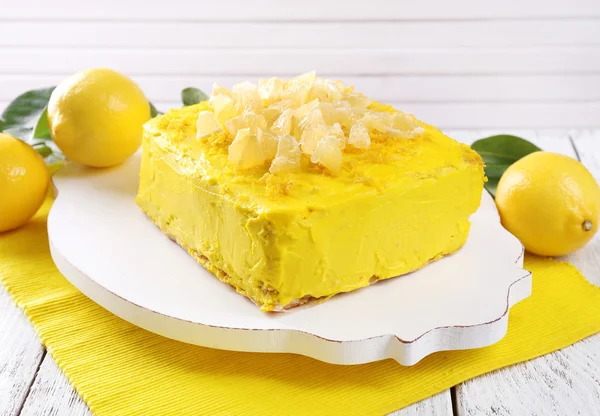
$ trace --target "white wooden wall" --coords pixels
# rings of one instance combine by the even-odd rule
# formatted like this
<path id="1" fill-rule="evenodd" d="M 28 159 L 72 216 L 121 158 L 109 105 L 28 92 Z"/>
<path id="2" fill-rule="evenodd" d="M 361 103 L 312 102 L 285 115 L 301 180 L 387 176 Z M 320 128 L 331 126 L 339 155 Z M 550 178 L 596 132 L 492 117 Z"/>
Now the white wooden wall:
<path id="1" fill-rule="evenodd" d="M 209 92 L 213 81 L 225 84 L 272 75 L 287 76 L 314 69 L 324 76 L 343 79 L 376 99 L 391 103 L 443 128 L 564 127 L 600 127 L 600 0 L 286 0 L 96 0 L 0 0 L 0 110 L 19 93 L 32 88 L 55 84 L 69 74 L 88 67 L 107 66 L 131 75 L 161 110 L 179 105 L 179 91 L 186 86 L 197 86 Z"/>

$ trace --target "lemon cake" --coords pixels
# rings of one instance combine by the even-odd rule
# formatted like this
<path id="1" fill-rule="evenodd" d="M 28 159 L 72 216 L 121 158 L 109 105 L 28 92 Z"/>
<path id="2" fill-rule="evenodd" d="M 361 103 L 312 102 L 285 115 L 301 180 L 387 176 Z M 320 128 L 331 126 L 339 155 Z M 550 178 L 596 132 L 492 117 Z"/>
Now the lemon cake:
<path id="1" fill-rule="evenodd" d="M 137 204 L 154 223 L 220 280 L 229 284 L 265 311 L 281 311 L 315 299 L 326 299 L 338 293 L 359 289 L 377 281 L 405 274 L 458 250 L 469 236 L 469 218 L 479 206 L 484 180 L 483 162 L 476 152 L 444 135 L 441 131 L 391 107 L 374 101 L 337 81 L 330 81 L 308 73 L 286 81 L 276 78 L 260 80 L 258 84 L 244 82 L 227 89 L 216 83 L 209 101 L 172 111 L 145 123 Z"/>

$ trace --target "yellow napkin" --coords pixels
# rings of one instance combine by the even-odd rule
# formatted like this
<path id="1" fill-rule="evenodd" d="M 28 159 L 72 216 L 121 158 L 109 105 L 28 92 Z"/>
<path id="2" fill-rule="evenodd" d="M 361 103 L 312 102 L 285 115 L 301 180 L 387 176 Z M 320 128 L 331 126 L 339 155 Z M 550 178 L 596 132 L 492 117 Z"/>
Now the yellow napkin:
<path id="1" fill-rule="evenodd" d="M 100 415 L 323 415 L 340 414 L 379 415 L 396 410 L 435 394 L 472 377 L 557 350 L 600 331 L 600 289 L 588 283 L 571 264 L 532 256 L 526 256 L 525 267 L 533 272 L 533 296 L 511 309 L 508 336 L 494 346 L 476 350 L 436 353 L 412 367 L 403 367 L 391 360 L 356 366 L 338 366 L 291 354 L 264 354 L 221 351 L 189 345 L 167 339 L 131 325 L 94 304 L 67 282 L 56 269 L 49 254 L 46 230 L 48 202 L 28 225 L 20 230 L 0 235 L 0 280 L 33 323 L 43 342 L 67 377 L 95 414 Z"/>

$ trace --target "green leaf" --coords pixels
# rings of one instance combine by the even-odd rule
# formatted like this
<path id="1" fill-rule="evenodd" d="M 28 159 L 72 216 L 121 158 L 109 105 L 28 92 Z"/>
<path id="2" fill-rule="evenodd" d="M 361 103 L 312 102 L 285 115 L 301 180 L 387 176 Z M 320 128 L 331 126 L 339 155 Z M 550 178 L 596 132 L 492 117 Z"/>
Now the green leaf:
<path id="1" fill-rule="evenodd" d="M 53 153 L 53 150 L 43 142 L 40 142 L 32 144 L 32 147 L 44 158 L 48 157 L 49 156 Z"/>
<path id="2" fill-rule="evenodd" d="M 526 140 L 516 136 L 508 135 L 497 135 L 481 139 L 474 142 L 470 147 L 484 157 L 493 159 L 495 163 L 500 163 L 503 161 L 506 163 L 511 163 L 533 152 L 542 150 Z"/>
<path id="3" fill-rule="evenodd" d="M 51 95 L 55 87 L 49 87 L 26 92 L 13 100 L 2 114 L 0 118 L 0 131 L 4 131 L 30 144 L 44 159 L 51 173 L 55 171 L 64 163 L 65 157 L 60 150 L 52 140 L 48 124 L 47 111 L 47 105 Z"/>
<path id="4" fill-rule="evenodd" d="M 193 87 L 189 87 L 182 90 L 181 95 L 182 101 L 184 106 L 188 106 L 200 103 L 200 102 L 208 100 L 208 96 L 201 90 Z"/>
<path id="5" fill-rule="evenodd" d="M 62 166 L 66 158 L 62 152 L 54 142 L 50 140 L 46 140 L 44 141 L 40 141 L 32 145 L 44 159 L 46 164 L 51 172 L 52 173 Z"/>
<path id="6" fill-rule="evenodd" d="M 63 164 L 66 159 L 64 155 L 58 147 L 52 140 L 42 139 L 35 139 L 30 142 L 30 145 L 43 157 L 45 162 L 49 169 L 53 166 L 56 168 L 55 170 Z"/>
<path id="7" fill-rule="evenodd" d="M 154 103 L 149 102 L 151 114 L 151 118 L 153 118 L 159 115 L 165 114 L 164 113 L 159 111 L 153 104 Z"/>
<path id="8" fill-rule="evenodd" d="M 59 169 L 63 166 L 66 159 L 62 155 L 60 155 L 53 154 L 45 158 L 45 162 L 48 168 L 50 175 L 52 175 Z"/>
<path id="9" fill-rule="evenodd" d="M 47 125 L 47 118 L 45 110 L 51 95 L 55 87 L 50 87 L 28 91 L 22 94 L 10 103 L 0 117 L 3 122 L 2 130 L 22 140 L 29 141 L 34 137 L 34 133 L 42 135 L 42 138 L 49 138 L 49 133 Z"/>
<path id="10" fill-rule="evenodd" d="M 485 188 L 494 198 L 496 193 L 497 189 L 497 186 L 499 182 L 499 178 L 492 178 L 488 177 L 488 181 L 485 184 Z"/>
<path id="11" fill-rule="evenodd" d="M 542 150 L 526 140 L 516 136 L 508 135 L 497 135 L 475 141 L 470 147 L 480 154 L 485 164 L 485 171 L 488 181 L 485 186 L 492 196 L 495 196 L 497 186 L 501 176 L 510 165 L 525 156 L 536 151 Z"/>
<path id="12" fill-rule="evenodd" d="M 41 139 L 51 139 L 51 135 L 48 123 L 47 112 L 47 105 L 43 110 L 41 114 L 33 131 L 32 138 Z"/>

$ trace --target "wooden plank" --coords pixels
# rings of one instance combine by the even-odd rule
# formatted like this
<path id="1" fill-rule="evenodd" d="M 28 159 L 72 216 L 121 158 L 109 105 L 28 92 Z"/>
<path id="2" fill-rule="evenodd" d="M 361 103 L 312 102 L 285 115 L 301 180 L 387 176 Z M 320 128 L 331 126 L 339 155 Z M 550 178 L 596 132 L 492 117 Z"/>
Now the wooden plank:
<path id="1" fill-rule="evenodd" d="M 488 49 L 443 48 L 439 49 L 390 49 L 363 48 L 341 50 L 337 48 L 305 49 L 292 50 L 287 48 L 271 49 L 236 49 L 142 48 L 132 49 L 114 48 L 106 49 L 66 48 L 30 48 L 24 49 L 0 48 L 3 63 L 0 69 L 0 74 L 66 74 L 90 67 L 108 67 L 133 75 L 169 75 L 174 74 L 197 75 L 226 75 L 285 76 L 315 70 L 322 74 L 357 75 L 365 74 L 384 75 L 517 74 L 600 74 L 600 46 L 580 46 L 575 47 Z"/>
<path id="2" fill-rule="evenodd" d="M 50 2 L 43 0 L 28 0 L 11 3 L 11 7 L 3 8 L 2 19 L 49 20 L 73 20 L 88 19 L 92 20 L 115 19 L 140 20 L 215 21 L 282 20 L 288 21 L 303 20 L 366 20 L 455 19 L 474 19 L 537 18 L 596 17 L 600 16 L 600 4 L 595 0 L 574 0 L 567 2 L 560 0 L 530 0 L 526 2 L 482 2 L 478 0 L 457 0 L 450 2 L 440 2 L 436 0 L 424 0 L 410 3 L 403 2 L 399 3 L 386 0 L 372 0 L 367 2 L 360 0 L 347 0 L 341 5 L 336 1 L 308 0 L 292 4 L 275 0 L 228 0 L 212 3 L 208 6 L 188 0 L 171 0 L 168 5 L 158 0 L 105 0 L 101 2 L 89 4 L 73 0 L 57 0 Z"/>
<path id="3" fill-rule="evenodd" d="M 478 139 L 483 138 L 481 130 L 465 129 L 444 129 L 444 133 L 453 139 L 462 143 L 469 144 L 469 145 L 473 142 Z"/>
<path id="4" fill-rule="evenodd" d="M 568 128 L 572 126 L 591 127 L 598 125 L 598 114 L 600 114 L 600 101 L 592 102 L 502 103 L 462 103 L 458 102 L 438 103 L 390 102 L 395 108 L 415 114 L 418 118 L 441 128 L 463 129 L 472 128 L 526 128 L 543 129 Z"/>
<path id="5" fill-rule="evenodd" d="M 17 416 L 27 395 L 43 356 L 44 350 L 38 337 L 22 311 L 14 303 L 4 288 L 0 284 L 0 415 L 7 416 Z"/>
<path id="6" fill-rule="evenodd" d="M 527 128 L 517 129 L 513 128 L 507 129 L 497 129 L 458 130 L 460 134 L 465 136 L 468 140 L 460 140 L 466 143 L 470 143 L 478 139 L 495 135 L 504 134 L 511 134 L 521 137 L 538 145 L 542 150 L 565 154 L 575 158 L 575 153 L 569 139 L 569 129 L 545 129 L 537 131 L 533 129 L 525 129 Z"/>
<path id="7" fill-rule="evenodd" d="M 458 415 L 464 415 L 558 415 L 576 414 L 587 415 L 600 415 L 600 335 L 595 335 L 560 351 L 517 365 L 499 370 L 461 384 L 456 387 Z M 600 285 L 600 239 L 598 235 L 588 246 L 565 258 L 584 271 L 584 275 L 591 281 Z M 545 150 L 576 156 L 567 131 L 542 132 L 536 135 L 517 133 L 537 144 Z M 600 135 L 597 131 L 586 135 L 574 133 L 573 138 L 584 162 L 596 176 L 600 180 L 600 159 L 598 159 Z M 485 135 L 497 132 L 484 132 Z"/>
<path id="8" fill-rule="evenodd" d="M 516 103 L 468 103 L 452 102 L 444 103 L 392 102 L 383 100 L 398 109 L 414 114 L 417 118 L 444 129 L 511 128 L 524 128 L 531 129 L 542 128 L 546 129 L 567 128 L 576 125 L 584 127 L 598 125 L 598 114 L 600 114 L 600 101 L 596 102 Z M 181 107 L 181 101 L 172 101 L 164 102 L 158 101 L 154 103 L 160 111 Z"/>
<path id="9" fill-rule="evenodd" d="M 429 76 L 379 76 L 328 74 L 331 79 L 340 79 L 347 85 L 354 85 L 356 89 L 379 101 L 429 102 L 503 102 L 507 103 L 530 102 L 600 101 L 600 73 L 598 74 L 564 75 L 488 75 L 456 76 L 437 75 Z M 178 101 L 182 88 L 194 86 L 202 89 L 209 94 L 215 81 L 229 88 L 236 83 L 247 80 L 257 82 L 258 76 L 217 75 L 213 76 L 179 75 L 163 76 L 145 75 L 132 76 L 148 97 L 155 101 Z M 0 101 L 9 101 L 25 91 L 57 84 L 70 74 L 57 74 L 55 75 L 0 75 Z"/>
<path id="10" fill-rule="evenodd" d="M 87 406 L 75 391 L 50 355 L 48 354 L 44 358 L 37 376 L 21 412 L 20 416 L 46 416 L 50 415 L 63 416 L 89 416 L 92 414 Z"/>
<path id="11" fill-rule="evenodd" d="M 388 416 L 445 416 L 452 415 L 452 404 L 450 390 L 445 391 L 420 402 L 416 403 L 398 411 L 392 413 Z"/>
<path id="12" fill-rule="evenodd" d="M 573 142 L 580 160 L 590 171 L 600 184 L 600 129 L 594 130 L 581 130 L 571 131 L 569 135 Z M 587 245 L 582 249 L 566 257 L 566 259 L 576 265 L 589 280 L 600 286 L 600 234 L 597 234 L 592 243 Z M 600 341 L 597 346 L 598 351 L 600 351 Z"/>
<path id="13" fill-rule="evenodd" d="M 415 114 L 419 119 L 444 129 L 469 129 L 486 127 L 505 128 L 515 127 L 524 128 L 567 128 L 574 125 L 587 126 L 597 126 L 600 112 L 600 102 L 524 103 L 436 103 L 390 102 L 384 101 L 401 110 Z M 182 106 L 181 101 L 156 101 L 150 98 L 162 113 L 172 108 L 178 108 Z M 0 112 L 8 105 L 8 101 L 0 101 Z"/>
<path id="14" fill-rule="evenodd" d="M 46 355 L 41 365 L 40 369 L 21 412 L 21 416 L 44 416 L 48 415 L 67 416 L 86 416 L 91 415 L 90 411 L 75 391 L 50 355 Z M 432 397 L 390 414 L 390 416 L 444 416 L 452 414 L 452 407 L 450 389 Z"/>
<path id="15" fill-rule="evenodd" d="M 515 415 L 542 415 L 546 416 L 581 415 L 596 416 L 600 414 L 600 387 L 597 380 L 600 373 L 600 344 L 598 336 L 585 340 L 565 349 L 522 364 L 500 370 L 462 384 L 457 389 L 458 415 L 480 416 Z"/>
<path id="16" fill-rule="evenodd" d="M 485 127 L 506 128 L 514 127 L 525 128 L 567 128 L 574 125 L 587 126 L 595 126 L 599 123 L 597 116 L 600 112 L 600 102 L 560 103 L 520 103 L 516 104 L 502 103 L 422 103 L 388 102 L 396 108 L 416 115 L 419 119 L 444 129 L 473 129 Z M 182 106 L 181 101 L 156 101 L 151 99 L 160 111 L 164 112 L 172 108 L 178 108 Z M 0 101 L 0 112 L 4 110 L 9 103 L 8 101 Z"/>
<path id="17" fill-rule="evenodd" d="M 407 22 L 238 22 L 138 22 L 108 21 L 96 22 L 8 21 L 0 25 L 0 46 L 17 47 L 81 47 L 100 48 L 104 47 L 155 48 L 177 47 L 182 48 L 349 48 L 397 48 L 402 45 L 408 45 L 412 48 L 438 48 L 475 47 L 492 48 L 600 45 L 600 20 L 587 18 L 574 20 L 445 21 Z"/>

